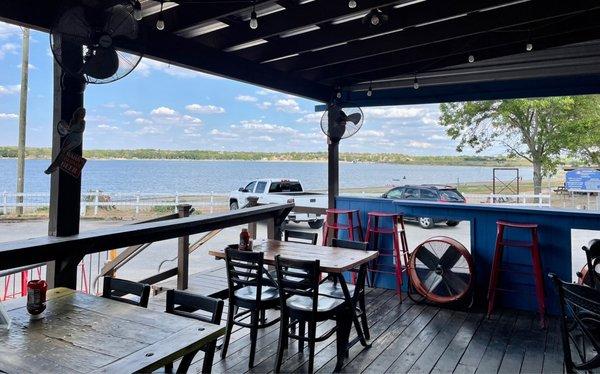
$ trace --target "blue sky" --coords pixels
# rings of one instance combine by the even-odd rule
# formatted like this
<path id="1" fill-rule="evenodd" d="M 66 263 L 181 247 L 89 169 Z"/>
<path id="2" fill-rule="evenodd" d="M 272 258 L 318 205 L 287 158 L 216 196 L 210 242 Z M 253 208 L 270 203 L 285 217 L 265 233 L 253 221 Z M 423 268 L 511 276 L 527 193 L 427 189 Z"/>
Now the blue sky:
<path id="1" fill-rule="evenodd" d="M 250 151 L 326 151 L 326 140 L 319 127 L 320 113 L 314 113 L 315 102 L 241 83 L 194 72 L 150 60 L 144 59 L 133 73 L 121 80 L 107 85 L 89 85 L 86 90 L 85 106 L 88 111 L 84 147 L 90 149 L 111 149 L 134 148 L 235 150 Z M 455 143 L 446 136 L 443 128 L 438 125 L 438 105 L 365 108 L 365 124 L 358 134 L 342 142 L 341 151 L 372 152 L 389 152 L 420 155 L 455 155 Z M 52 93 L 52 61 L 47 34 L 31 32 L 29 100 L 27 139 L 27 146 L 46 147 L 51 144 Z M 21 46 L 21 28 L 0 22 L 0 145 L 17 145 Z"/>

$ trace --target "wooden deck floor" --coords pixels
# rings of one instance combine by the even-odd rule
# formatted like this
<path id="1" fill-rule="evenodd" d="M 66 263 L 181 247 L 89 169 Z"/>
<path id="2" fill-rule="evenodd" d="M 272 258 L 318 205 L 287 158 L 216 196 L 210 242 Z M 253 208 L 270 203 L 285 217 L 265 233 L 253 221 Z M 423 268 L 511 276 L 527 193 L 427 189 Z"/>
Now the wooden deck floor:
<path id="1" fill-rule="evenodd" d="M 490 319 L 486 319 L 483 311 L 459 311 L 414 303 L 406 298 L 401 302 L 392 290 L 367 289 L 367 298 L 372 347 L 367 349 L 356 343 L 350 350 L 343 371 L 353 373 L 406 373 L 451 373 L 538 373 L 559 373 L 563 371 L 562 352 L 558 319 L 551 318 L 547 330 L 539 329 L 537 317 L 532 313 L 509 310 L 500 310 Z M 227 357 L 221 361 L 219 349 L 215 357 L 213 373 L 273 372 L 278 336 L 278 327 L 276 325 L 258 332 L 255 366 L 251 371 L 247 367 L 250 341 L 247 329 L 237 329 L 233 332 Z M 190 278 L 190 291 L 205 294 L 213 293 L 226 286 L 224 268 L 196 274 Z M 315 372 L 333 372 L 336 357 L 335 336 L 316 345 Z M 285 372 L 305 372 L 307 367 L 308 350 L 298 354 L 296 342 L 291 340 L 282 369 Z M 151 299 L 150 307 L 164 310 L 164 296 L 159 295 Z M 324 322 L 319 325 L 319 331 L 325 331 L 332 326 L 331 322 Z M 201 352 L 192 368 L 201 369 L 202 356 Z M 271 312 L 270 317 L 276 317 L 278 312 Z"/>

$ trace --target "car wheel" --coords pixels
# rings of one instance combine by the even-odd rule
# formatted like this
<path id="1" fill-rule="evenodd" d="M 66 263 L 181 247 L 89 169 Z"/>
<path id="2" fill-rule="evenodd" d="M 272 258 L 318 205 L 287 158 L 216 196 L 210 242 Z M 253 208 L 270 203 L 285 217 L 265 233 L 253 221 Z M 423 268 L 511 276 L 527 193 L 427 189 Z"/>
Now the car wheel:
<path id="1" fill-rule="evenodd" d="M 324 220 L 320 219 L 319 220 L 309 221 L 308 222 L 309 227 L 312 229 L 319 229 L 323 226 Z"/>
<path id="2" fill-rule="evenodd" d="M 230 203 L 230 210 L 238 210 L 239 208 L 238 202 L 236 201 L 234 201 Z"/>
<path id="3" fill-rule="evenodd" d="M 426 229 L 430 229 L 434 227 L 434 222 L 432 218 L 428 217 L 419 217 L 418 220 L 419 223 L 422 228 Z"/>
<path id="4" fill-rule="evenodd" d="M 448 221 L 447 220 L 446 225 L 450 227 L 454 227 L 458 225 L 459 223 L 459 221 Z"/>

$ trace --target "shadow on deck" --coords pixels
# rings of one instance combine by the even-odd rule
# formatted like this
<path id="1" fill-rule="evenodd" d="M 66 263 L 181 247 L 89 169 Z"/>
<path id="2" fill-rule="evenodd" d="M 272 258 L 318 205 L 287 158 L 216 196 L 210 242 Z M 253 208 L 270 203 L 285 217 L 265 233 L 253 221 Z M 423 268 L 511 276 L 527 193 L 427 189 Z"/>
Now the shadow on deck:
<path id="1" fill-rule="evenodd" d="M 543 372 L 552 373 L 563 372 L 562 350 L 558 318 L 550 318 L 548 330 L 540 330 L 536 314 L 506 309 L 497 311 L 491 319 L 487 319 L 483 311 L 472 310 L 467 312 L 414 303 L 406 297 L 401 303 L 393 290 L 367 289 L 367 298 L 372 347 L 367 349 L 358 344 L 351 347 L 343 372 L 404 373 L 454 372 L 459 373 L 524 373 Z M 214 373 L 228 372 L 235 373 L 253 372 L 264 373 L 273 371 L 278 338 L 278 324 L 259 331 L 255 363 L 253 370 L 247 368 L 250 342 L 248 329 L 236 328 L 232 335 L 227 357 L 221 361 L 219 349 L 215 354 Z M 189 291 L 206 295 L 213 294 L 227 287 L 224 266 L 189 276 Z M 336 350 L 334 336 L 316 345 L 315 372 L 332 372 L 335 366 Z M 308 348 L 299 354 L 296 341 L 291 341 L 282 368 L 282 372 L 307 372 Z M 164 311 L 164 292 L 151 299 L 150 308 Z M 202 354 L 199 353 L 192 368 L 200 371 L 202 364 Z M 319 334 L 331 327 L 333 322 L 324 322 L 319 325 Z M 161 285 L 169 289 L 174 286 L 174 282 L 167 282 Z M 276 317 L 278 312 L 272 311 L 267 316 Z"/>

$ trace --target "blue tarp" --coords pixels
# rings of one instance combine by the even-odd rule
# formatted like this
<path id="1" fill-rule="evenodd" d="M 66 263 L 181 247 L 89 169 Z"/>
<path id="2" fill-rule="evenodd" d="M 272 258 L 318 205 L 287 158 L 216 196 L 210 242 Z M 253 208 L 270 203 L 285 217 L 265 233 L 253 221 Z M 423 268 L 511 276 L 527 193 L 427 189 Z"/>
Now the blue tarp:
<path id="1" fill-rule="evenodd" d="M 565 176 L 565 187 L 569 190 L 577 190 L 596 191 L 600 191 L 600 170 L 591 168 L 582 168 L 573 170 L 567 172 Z"/>

